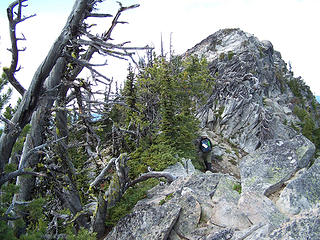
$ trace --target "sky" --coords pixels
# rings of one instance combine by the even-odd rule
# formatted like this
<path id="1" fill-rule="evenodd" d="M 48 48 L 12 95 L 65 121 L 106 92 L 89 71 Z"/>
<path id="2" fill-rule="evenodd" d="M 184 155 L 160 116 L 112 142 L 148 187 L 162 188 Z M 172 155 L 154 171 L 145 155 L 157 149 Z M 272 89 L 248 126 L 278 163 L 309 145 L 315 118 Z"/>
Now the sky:
<path id="1" fill-rule="evenodd" d="M 275 50 L 279 51 L 286 62 L 290 61 L 295 76 L 301 76 L 315 95 L 320 95 L 320 81 L 318 71 L 319 66 L 318 59 L 320 52 L 319 44 L 320 40 L 319 16 L 320 0 L 160 0 L 122 0 L 124 6 L 139 3 L 141 7 L 125 12 L 120 19 L 130 23 L 116 27 L 113 36 L 116 42 L 131 41 L 131 46 L 143 46 L 147 45 L 155 47 L 159 54 L 161 32 L 163 37 L 165 51 L 169 51 L 169 39 L 172 32 L 172 45 L 175 53 L 180 54 L 191 48 L 209 35 L 223 28 L 239 28 L 254 35 L 260 40 L 268 40 L 272 42 Z M 16 76 L 23 86 L 28 87 L 34 72 L 45 57 L 50 47 L 62 29 L 73 6 L 74 0 L 54 0 L 50 1 L 38 0 L 28 0 L 28 6 L 25 10 L 25 15 L 36 13 L 36 16 L 18 25 L 18 33 L 22 32 L 28 40 L 19 43 L 21 47 L 26 46 L 28 50 L 20 53 L 19 64 L 23 67 Z M 0 0 L 0 67 L 9 66 L 10 53 L 5 49 L 9 47 L 8 26 L 6 16 L 6 9 L 11 0 Z M 106 75 L 122 82 L 126 75 L 127 64 L 109 58 L 109 66 Z M 118 7 L 116 1 L 107 0 L 98 6 L 100 12 L 115 14 Z M 108 20 L 99 20 L 100 30 L 109 25 Z"/>

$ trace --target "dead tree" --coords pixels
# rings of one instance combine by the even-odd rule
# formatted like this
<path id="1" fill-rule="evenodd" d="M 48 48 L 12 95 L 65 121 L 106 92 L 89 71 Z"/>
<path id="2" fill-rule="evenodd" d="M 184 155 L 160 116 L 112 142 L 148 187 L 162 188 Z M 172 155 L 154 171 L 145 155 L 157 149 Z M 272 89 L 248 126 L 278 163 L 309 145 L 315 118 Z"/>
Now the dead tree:
<path id="1" fill-rule="evenodd" d="M 94 52 L 122 59 L 132 56 L 132 52 L 140 48 L 127 47 L 126 43 L 115 44 L 109 43 L 113 31 L 117 24 L 122 23 L 119 18 L 124 11 L 137 7 L 138 5 L 124 7 L 120 4 L 119 10 L 114 17 L 110 28 L 100 36 L 93 35 L 88 31 L 89 27 L 84 21 L 90 17 L 108 17 L 112 15 L 93 13 L 94 6 L 101 0 L 77 0 L 69 17 L 61 33 L 52 46 L 46 57 L 40 65 L 34 75 L 28 89 L 24 90 L 14 75 L 18 70 L 18 52 L 17 41 L 25 39 L 17 38 L 15 33 L 16 25 L 30 17 L 22 17 L 23 3 L 28 0 L 18 0 L 9 5 L 8 12 L 8 17 L 10 24 L 12 61 L 10 68 L 6 69 L 9 80 L 19 93 L 23 95 L 22 101 L 11 121 L 7 123 L 0 140 L 0 184 L 17 177 L 17 183 L 20 187 L 19 193 L 14 196 L 12 207 L 16 203 L 32 199 L 32 193 L 35 186 L 35 180 L 37 176 L 45 176 L 38 173 L 23 170 L 27 168 L 34 168 L 38 163 L 44 151 L 33 151 L 41 146 L 47 146 L 48 139 L 47 128 L 54 110 L 56 114 L 57 126 L 59 133 L 56 137 L 58 148 L 58 153 L 63 162 L 63 168 L 72 187 L 69 192 L 59 191 L 59 183 L 56 184 L 58 198 L 67 206 L 74 215 L 82 211 L 82 207 L 76 185 L 73 180 L 76 173 L 68 154 L 68 134 L 66 122 L 66 105 L 69 99 L 73 99 L 74 93 L 81 109 L 82 103 L 89 100 L 83 98 L 82 90 L 83 86 L 79 87 L 75 83 L 80 72 L 85 68 L 89 69 L 94 75 L 98 76 L 96 80 L 102 82 L 98 78 L 107 81 L 111 80 L 99 73 L 90 62 Z M 4 167 L 8 163 L 13 147 L 22 130 L 31 121 L 31 129 L 26 139 L 18 171 L 11 175 L 4 172 Z M 84 49 L 84 53 L 75 58 L 67 48 L 75 47 Z M 84 117 L 83 123 L 87 126 L 88 134 L 95 135 Z M 24 179 L 19 177 L 24 174 L 32 175 L 34 178 Z M 67 70 L 69 64 L 73 65 L 72 69 Z M 80 225 L 85 225 L 84 221 L 80 221 Z M 50 177 L 54 182 L 54 175 Z M 71 89 L 71 95 L 67 95 Z"/>
<path id="2" fill-rule="evenodd" d="M 113 166 L 116 168 L 116 172 L 111 179 L 108 189 L 105 191 L 100 189 L 99 191 L 98 204 L 97 209 L 95 214 L 96 216 L 93 223 L 93 228 L 96 233 L 97 231 L 97 237 L 100 238 L 105 234 L 105 223 L 107 216 L 108 209 L 114 207 L 128 188 L 132 187 L 136 184 L 140 182 L 144 181 L 150 178 L 164 178 L 170 183 L 176 179 L 171 173 L 165 172 L 150 172 L 143 174 L 135 180 L 131 181 L 129 180 L 128 173 L 129 170 L 127 166 L 128 155 L 124 153 L 117 158 L 112 158 L 107 165 L 90 185 L 93 188 L 97 188 L 102 183 L 106 180 L 108 170 Z"/>
<path id="3" fill-rule="evenodd" d="M 30 86 L 23 96 L 22 101 L 13 117 L 11 121 L 15 126 L 15 129 L 9 129 L 7 125 L 6 125 L 0 140 L 0 174 L 3 174 L 4 167 L 8 162 L 13 146 L 25 125 L 30 122 L 32 115 L 36 108 L 43 90 L 44 83 L 57 62 L 58 58 L 62 56 L 64 49 L 69 41 L 76 37 L 79 33 L 79 28 L 82 24 L 85 18 L 89 17 L 90 13 L 90 10 L 97 1 L 92 0 L 77 0 L 75 3 L 72 11 L 61 33 L 52 46 L 43 62 L 39 66 L 32 79 Z M 16 7 L 21 11 L 23 1 L 18 0 L 9 6 L 8 11 L 13 12 L 13 8 Z M 10 29 L 10 31 L 14 31 L 16 29 Z M 11 21 L 10 17 L 8 21 Z M 11 25 L 15 27 L 17 25 Z"/>
<path id="4" fill-rule="evenodd" d="M 17 24 L 18 24 L 36 15 L 32 15 L 25 17 L 22 14 L 22 7 L 23 7 L 22 3 L 28 1 L 26 0 L 22 0 L 20 1 L 15 1 L 8 6 L 7 10 L 7 14 L 9 22 L 9 30 L 11 42 L 11 47 L 10 51 L 12 55 L 12 58 L 10 67 L 4 69 L 9 81 L 16 90 L 22 95 L 24 94 L 26 90 L 23 87 L 14 76 L 15 72 L 19 71 L 21 67 L 18 67 L 18 56 L 20 51 L 25 51 L 25 48 L 21 49 L 18 48 L 18 46 L 17 42 L 20 40 L 26 40 L 25 36 L 22 33 L 22 38 L 18 38 L 16 34 L 16 28 Z M 14 10 L 17 6 L 18 10 L 14 13 Z"/>

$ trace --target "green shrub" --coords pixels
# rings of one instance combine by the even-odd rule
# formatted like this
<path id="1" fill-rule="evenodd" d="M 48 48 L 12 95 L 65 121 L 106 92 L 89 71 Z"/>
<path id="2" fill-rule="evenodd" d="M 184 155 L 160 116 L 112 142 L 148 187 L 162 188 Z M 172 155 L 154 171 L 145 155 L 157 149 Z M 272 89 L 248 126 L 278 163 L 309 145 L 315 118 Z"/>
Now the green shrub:
<path id="1" fill-rule="evenodd" d="M 222 52 L 219 56 L 219 58 L 222 62 L 224 60 L 225 56 L 224 52 Z"/>
<path id="2" fill-rule="evenodd" d="M 263 48 L 262 47 L 259 47 L 259 53 L 261 59 L 264 55 L 263 50 Z"/>
<path id="3" fill-rule="evenodd" d="M 315 125 L 313 120 L 312 120 L 310 116 L 309 116 L 307 117 L 306 117 L 303 123 L 302 134 L 306 137 L 311 141 L 314 142 L 313 135 L 315 129 Z"/>
<path id="4" fill-rule="evenodd" d="M 173 193 L 171 193 L 167 195 L 166 196 L 164 199 L 160 200 L 159 205 L 162 205 L 167 202 L 171 199 L 173 198 Z"/>
<path id="5" fill-rule="evenodd" d="M 151 145 L 148 149 L 144 150 L 140 146 L 137 150 L 130 154 L 130 158 L 127 163 L 130 170 L 129 173 L 130 178 L 133 179 L 137 177 L 142 173 L 147 172 L 149 166 L 155 171 L 160 171 L 165 169 L 165 168 L 178 162 L 178 158 L 175 155 L 175 149 L 163 143 L 158 143 L 160 144 L 155 144 Z"/>
<path id="6" fill-rule="evenodd" d="M 300 91 L 301 87 L 302 87 L 301 84 L 298 79 L 293 79 L 288 82 L 288 86 L 289 86 L 293 94 L 300 99 L 302 98 L 302 95 Z"/>
<path id="7" fill-rule="evenodd" d="M 312 142 L 314 143 L 317 148 L 320 146 L 320 131 L 318 127 L 317 129 L 314 121 L 309 113 L 304 109 L 303 109 L 296 106 L 295 105 L 293 113 L 299 118 L 300 122 L 301 121 L 299 125 L 301 126 L 301 130 L 300 130 L 295 126 L 291 122 L 291 127 L 295 130 L 299 132 L 299 131 Z"/>
<path id="8" fill-rule="evenodd" d="M 233 51 L 228 51 L 228 60 L 231 60 L 234 55 Z"/>
<path id="9" fill-rule="evenodd" d="M 130 212 L 137 202 L 142 199 L 146 197 L 147 191 L 158 184 L 159 182 L 158 180 L 154 179 L 148 179 L 148 180 L 140 183 L 131 188 L 128 189 L 124 194 L 122 198 L 115 206 L 110 209 L 109 208 L 108 217 L 106 223 L 106 227 L 111 227 L 115 226 L 120 219 Z"/>
<path id="10" fill-rule="evenodd" d="M 320 128 L 316 128 L 318 129 L 314 129 L 313 132 L 313 142 L 316 146 L 316 147 L 318 150 L 319 152 L 320 144 Z"/>
<path id="11" fill-rule="evenodd" d="M 309 114 L 306 110 L 297 106 L 295 106 L 293 110 L 293 113 L 298 117 L 300 121 L 304 121 L 304 120 Z"/>
<path id="12" fill-rule="evenodd" d="M 319 104 L 315 98 L 314 96 L 311 103 L 311 105 L 314 111 L 315 109 L 316 111 L 318 104 L 319 106 Z"/>
<path id="13" fill-rule="evenodd" d="M 0 220 L 0 239 L 4 239 L 13 240 L 18 239 L 14 236 L 14 232 L 12 228 L 7 225 L 7 221 Z"/>
<path id="14" fill-rule="evenodd" d="M 241 194 L 242 189 L 241 184 L 237 184 L 237 183 L 233 185 L 232 189 L 236 191 L 240 194 Z"/>
<path id="15" fill-rule="evenodd" d="M 82 227 L 81 227 L 77 234 L 74 234 L 70 228 L 67 233 L 67 240 L 96 240 L 96 233 L 93 233 L 86 229 Z"/>

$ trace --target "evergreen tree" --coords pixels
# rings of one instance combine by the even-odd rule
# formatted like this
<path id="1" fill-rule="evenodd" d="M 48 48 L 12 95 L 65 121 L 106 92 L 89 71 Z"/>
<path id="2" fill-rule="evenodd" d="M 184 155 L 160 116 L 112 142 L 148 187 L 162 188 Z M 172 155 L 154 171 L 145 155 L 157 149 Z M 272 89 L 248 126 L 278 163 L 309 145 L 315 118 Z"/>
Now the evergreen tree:
<path id="1" fill-rule="evenodd" d="M 127 116 L 126 120 L 127 124 L 130 124 L 130 122 L 133 117 L 133 116 L 137 109 L 136 108 L 136 103 L 137 99 L 135 85 L 135 75 L 134 73 L 131 65 L 129 65 L 128 69 L 128 73 L 127 78 L 124 84 L 124 88 L 122 92 L 122 96 L 123 95 L 125 99 L 124 99 L 127 106 L 127 108 L 125 109 Z"/>
<path id="2" fill-rule="evenodd" d="M 2 111 L 4 107 L 8 102 L 9 101 L 12 94 L 12 90 L 11 88 L 5 89 L 7 84 L 8 84 L 8 80 L 6 75 L 4 72 L 0 78 L 0 114 L 2 114 Z M 0 122 L 6 119 L 10 120 L 8 119 L 5 113 L 3 116 L 1 116 Z M 10 111 L 11 107 L 9 105 L 6 110 L 6 112 Z M 2 127 L 0 130 L 0 134 L 1 136 L 3 129 L 2 131 Z M 1 125 L 3 125 L 2 123 Z"/>
<path id="3" fill-rule="evenodd" d="M 11 88 L 5 89 L 6 85 L 8 84 L 8 80 L 6 75 L 4 72 L 0 78 L 0 113 L 2 112 L 3 108 L 8 102 L 12 94 L 12 90 Z"/>
<path id="4" fill-rule="evenodd" d="M 178 135 L 177 128 L 176 124 L 177 124 L 176 114 L 177 103 L 175 97 L 176 93 L 175 84 L 175 77 L 172 71 L 170 64 L 163 61 L 161 64 L 162 65 L 160 69 L 157 77 L 160 84 L 160 110 L 161 115 L 160 128 L 161 134 L 160 134 L 162 142 L 169 145 L 174 145 L 172 140 L 177 139 Z"/>
<path id="5" fill-rule="evenodd" d="M 178 155 L 181 157 L 195 157 L 195 147 L 192 142 L 196 137 L 199 123 L 195 116 L 197 105 L 204 103 L 209 95 L 205 93 L 213 80 L 209 74 L 208 65 L 205 59 L 194 56 L 185 60 L 180 57 L 175 57 L 168 61 L 161 57 L 154 59 L 153 64 L 142 71 L 137 78 L 134 88 L 136 92 L 134 96 L 136 109 L 139 114 L 133 115 L 131 121 L 141 124 L 143 134 L 142 138 L 144 143 L 142 146 L 149 154 L 145 153 L 142 154 L 147 162 L 141 163 L 149 166 L 153 164 L 153 169 L 162 170 L 160 166 L 168 166 L 169 162 L 166 164 L 161 164 L 155 160 L 151 160 L 155 154 L 159 160 L 158 150 L 162 152 L 162 156 L 167 155 L 167 161 L 172 161 L 172 157 Z M 131 82 L 127 78 L 126 89 L 126 99 L 130 99 L 128 89 L 132 88 Z M 168 154 L 164 153 L 165 148 Z"/>
<path id="6" fill-rule="evenodd" d="M 208 88 L 210 83 L 212 83 L 212 79 L 210 76 L 206 60 L 203 58 L 198 58 L 196 55 L 183 61 L 180 57 L 173 58 L 170 63 L 163 63 L 166 70 L 163 77 L 161 89 L 163 92 L 162 100 L 160 104 L 162 112 L 160 127 L 162 131 L 160 137 L 165 142 L 169 142 L 171 146 L 183 156 L 188 157 L 192 156 L 194 148 L 192 141 L 195 139 L 198 128 L 198 122 L 195 116 L 196 108 L 197 104 L 204 102 L 208 96 L 205 92 Z"/>

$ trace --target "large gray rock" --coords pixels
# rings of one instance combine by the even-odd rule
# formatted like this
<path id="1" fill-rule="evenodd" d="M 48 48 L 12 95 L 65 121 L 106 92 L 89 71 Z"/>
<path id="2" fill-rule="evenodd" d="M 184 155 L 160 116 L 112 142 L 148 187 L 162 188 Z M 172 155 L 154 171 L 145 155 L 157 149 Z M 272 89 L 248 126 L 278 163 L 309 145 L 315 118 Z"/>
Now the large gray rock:
<path id="1" fill-rule="evenodd" d="M 214 196 L 212 197 L 212 201 L 214 205 L 213 210 L 212 216 L 210 222 L 216 225 L 223 226 L 228 228 L 237 229 L 246 229 L 252 225 L 247 217 L 241 209 L 237 205 L 240 198 L 240 195 L 235 189 L 239 188 L 240 184 L 237 180 L 231 177 L 226 176 L 222 178 L 217 186 Z"/>
<path id="2" fill-rule="evenodd" d="M 253 225 L 250 227 L 244 230 L 240 231 L 236 231 L 233 236 L 232 240 L 244 240 L 242 239 L 249 240 L 261 240 L 266 239 L 271 231 L 269 230 L 271 225 L 267 224 L 260 223 L 260 224 Z"/>
<path id="3" fill-rule="evenodd" d="M 234 229 L 228 228 L 226 229 L 224 229 L 217 232 L 212 233 L 204 237 L 200 238 L 200 240 L 230 240 L 232 237 L 234 233 Z"/>
<path id="4" fill-rule="evenodd" d="M 320 239 L 320 210 L 318 206 L 305 213 L 298 215 L 290 221 L 281 225 L 281 227 L 273 231 L 268 239 L 273 240 L 311 240 L 316 240 Z"/>
<path id="5" fill-rule="evenodd" d="M 184 157 L 181 161 L 171 166 L 170 166 L 164 170 L 164 172 L 168 172 L 172 174 L 173 176 L 177 177 L 181 177 L 193 174 L 194 173 L 197 171 L 193 165 L 190 159 L 184 159 Z"/>
<path id="6" fill-rule="evenodd" d="M 176 199 L 182 209 L 178 219 L 174 226 L 174 230 L 178 235 L 179 236 L 183 238 L 189 239 L 192 235 L 191 233 L 196 229 L 201 217 L 201 206 L 199 202 L 197 200 L 197 196 L 195 196 L 191 189 L 186 187 L 187 188 L 183 188 L 181 194 L 181 198 L 177 199 Z"/>
<path id="7" fill-rule="evenodd" d="M 166 204 L 159 206 L 148 205 L 139 205 L 139 207 L 135 208 L 133 212 L 122 218 L 112 232 L 107 236 L 106 240 L 116 240 L 123 239 L 130 240 L 143 239 L 147 240 L 162 239 L 167 239 L 169 235 L 171 230 L 178 219 L 181 208 L 180 206 L 173 204 Z"/>
<path id="8" fill-rule="evenodd" d="M 306 167 L 309 163 L 315 151 L 315 145 L 302 135 L 298 135 L 290 140 L 269 140 L 259 149 L 243 158 L 243 159 L 240 163 L 240 171 L 242 182 L 242 192 L 252 191 L 260 193 L 265 195 L 269 195 L 277 190 L 288 180 L 295 174 L 298 169 Z"/>
<path id="9" fill-rule="evenodd" d="M 238 231 L 234 233 L 232 240 L 269 240 L 316 240 L 320 239 L 320 221 L 319 217 L 320 213 L 319 205 L 309 211 L 305 212 L 294 217 L 278 226 L 275 230 L 274 228 L 270 229 L 270 224 L 261 224 L 255 225 L 247 229 L 242 231 Z"/>
<path id="10" fill-rule="evenodd" d="M 185 239 L 198 239 L 203 236 L 211 233 L 220 231 L 221 227 L 211 226 L 206 223 L 211 218 L 213 205 L 211 199 L 215 191 L 220 179 L 225 176 L 221 174 L 214 174 L 210 172 L 202 173 L 186 174 L 183 165 L 177 163 L 175 166 L 168 168 L 172 173 L 177 174 L 178 178 L 170 184 L 159 185 L 155 187 L 148 192 L 148 197 L 138 202 L 133 210 L 133 212 L 122 219 L 108 236 L 106 239 L 170 239 L 174 240 Z M 193 167 L 189 166 L 190 170 Z"/>
<path id="11" fill-rule="evenodd" d="M 317 237 L 319 230 L 318 222 L 315 217 L 319 210 L 297 216 L 288 223 L 289 219 L 281 212 L 272 201 L 261 193 L 245 191 L 240 194 L 234 189 L 238 186 L 239 181 L 231 176 L 207 172 L 205 173 L 196 173 L 189 175 L 180 176 L 170 184 L 159 185 L 149 191 L 148 198 L 139 201 L 132 213 L 123 218 L 108 236 L 106 239 L 157 239 L 180 240 L 188 239 L 207 240 L 229 239 L 236 240 L 242 239 L 251 240 L 284 239 L 307 239 L 308 231 L 314 230 L 318 233 L 312 233 L 310 237 Z M 313 166 L 300 177 L 308 174 L 318 167 L 319 161 L 318 159 Z M 294 224 L 299 224 L 298 233 L 295 231 Z M 303 227 L 304 223 L 307 225 L 306 231 Z M 299 181 L 299 177 L 291 182 Z"/>
<path id="12" fill-rule="evenodd" d="M 285 188 L 281 193 L 277 203 L 278 208 L 283 212 L 287 214 L 292 215 L 298 214 L 302 211 L 311 209 L 314 205 L 318 203 L 320 199 L 320 158 L 318 158 L 310 168 L 295 179 L 288 183 L 288 184 Z"/>
<path id="13" fill-rule="evenodd" d="M 262 224 L 270 226 L 270 231 L 278 227 L 279 225 L 288 220 L 286 216 L 280 212 L 272 201 L 268 198 L 261 194 L 257 194 L 256 192 L 247 192 L 243 194 L 239 200 L 238 205 L 241 210 L 246 214 L 251 223 L 255 225 Z"/>

